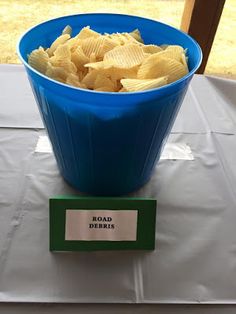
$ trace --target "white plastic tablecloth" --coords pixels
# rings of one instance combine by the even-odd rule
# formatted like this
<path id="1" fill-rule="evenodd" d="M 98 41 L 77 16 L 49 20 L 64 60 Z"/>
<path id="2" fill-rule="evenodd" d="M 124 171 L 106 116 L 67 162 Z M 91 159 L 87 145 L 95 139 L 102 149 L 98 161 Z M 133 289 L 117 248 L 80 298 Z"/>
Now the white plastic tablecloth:
<path id="1" fill-rule="evenodd" d="M 99 252 L 49 253 L 48 198 L 56 194 L 80 194 L 64 182 L 59 173 L 53 154 L 46 152 L 34 152 L 40 136 L 45 135 L 45 131 L 22 66 L 0 65 L 0 262 L 0 301 L 5 302 L 93 303 L 143 303 L 147 304 L 174 303 L 236 303 L 236 134 L 236 82 L 217 78 L 195 75 L 187 94 L 169 139 L 169 143 L 186 143 L 191 149 L 194 160 L 178 160 L 164 159 L 160 161 L 150 182 L 137 192 L 130 195 L 156 198 L 158 203 L 157 212 L 156 250 L 151 252 Z"/>

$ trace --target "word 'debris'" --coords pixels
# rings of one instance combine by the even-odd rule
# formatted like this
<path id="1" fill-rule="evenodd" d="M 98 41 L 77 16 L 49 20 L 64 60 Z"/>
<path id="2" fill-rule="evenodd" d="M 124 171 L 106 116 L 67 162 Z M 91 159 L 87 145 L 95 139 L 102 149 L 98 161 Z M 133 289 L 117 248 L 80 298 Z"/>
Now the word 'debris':
<path id="1" fill-rule="evenodd" d="M 89 226 L 90 229 L 94 228 L 113 229 L 115 228 L 115 225 L 111 223 L 112 221 L 112 217 L 107 217 L 103 216 L 105 217 L 99 216 L 97 217 L 95 216 L 94 215 L 92 219 L 93 223 L 90 223 Z"/>

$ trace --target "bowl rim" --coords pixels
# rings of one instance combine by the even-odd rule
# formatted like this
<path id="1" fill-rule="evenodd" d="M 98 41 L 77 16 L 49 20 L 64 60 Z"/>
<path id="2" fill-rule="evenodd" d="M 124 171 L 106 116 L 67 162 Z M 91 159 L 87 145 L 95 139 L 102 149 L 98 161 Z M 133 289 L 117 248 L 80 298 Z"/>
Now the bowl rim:
<path id="1" fill-rule="evenodd" d="M 150 94 L 157 91 L 157 90 L 162 91 L 175 86 L 192 77 L 197 70 L 200 66 L 202 61 L 203 56 L 201 48 L 197 41 L 189 35 L 181 30 L 174 27 L 168 24 L 153 19 L 135 15 L 124 14 L 120 13 L 97 12 L 93 12 L 89 13 L 82 13 L 62 16 L 46 20 L 29 28 L 22 34 L 18 40 L 16 50 L 19 58 L 23 64 L 37 75 L 57 85 L 62 86 L 65 88 L 71 89 L 74 91 L 84 92 L 86 93 L 98 95 L 115 95 L 120 97 L 127 96 L 139 95 Z M 155 23 L 160 24 L 173 30 L 181 33 L 191 41 L 196 47 L 198 51 L 199 55 L 198 61 L 192 70 L 187 74 L 181 78 L 173 82 L 163 86 L 147 90 L 130 92 L 124 92 L 120 93 L 116 92 L 98 91 L 88 89 L 84 89 L 60 82 L 49 77 L 33 68 L 28 63 L 23 57 L 20 50 L 20 46 L 25 36 L 33 30 L 40 26 L 57 20 L 69 18 L 73 17 L 86 16 L 102 16 L 106 15 L 115 16 L 121 16 L 131 18 L 135 18 L 143 20 L 148 20 Z"/>

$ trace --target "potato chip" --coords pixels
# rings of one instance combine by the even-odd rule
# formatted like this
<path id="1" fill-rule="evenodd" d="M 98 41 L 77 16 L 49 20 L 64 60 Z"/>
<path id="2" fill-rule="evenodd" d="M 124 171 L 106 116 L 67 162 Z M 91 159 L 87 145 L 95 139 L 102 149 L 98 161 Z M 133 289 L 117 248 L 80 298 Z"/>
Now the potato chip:
<path id="1" fill-rule="evenodd" d="M 176 55 L 171 51 L 163 50 L 161 51 L 160 51 L 156 53 L 153 54 L 154 57 L 155 54 L 155 59 L 153 56 L 154 59 L 152 60 L 159 58 L 167 58 L 174 59 L 180 62 L 181 55 Z"/>
<path id="2" fill-rule="evenodd" d="M 82 82 L 82 81 L 85 76 L 85 74 L 86 76 L 88 72 L 86 71 L 88 70 L 84 70 L 82 71 L 78 71 L 77 74 L 79 81 Z"/>
<path id="3" fill-rule="evenodd" d="M 112 88 L 108 86 L 104 86 L 94 89 L 96 91 L 101 91 L 110 92 L 114 92 L 113 88 Z"/>
<path id="4" fill-rule="evenodd" d="M 32 51 L 28 58 L 28 62 L 30 66 L 31 66 L 38 71 L 44 74 L 45 74 L 47 67 L 47 63 L 49 59 L 49 57 L 46 51 L 41 47 L 39 47 L 39 48 Z"/>
<path id="5" fill-rule="evenodd" d="M 72 73 L 76 73 L 77 71 L 77 69 L 75 65 L 69 58 L 65 59 L 61 59 L 52 57 L 52 58 L 49 59 L 49 62 L 52 66 L 59 67 L 63 68 L 66 72 Z"/>
<path id="6" fill-rule="evenodd" d="M 66 79 L 66 83 L 73 86 L 82 88 L 86 88 L 86 86 L 79 81 L 79 77 L 75 74 L 69 74 Z"/>
<path id="7" fill-rule="evenodd" d="M 88 38 L 82 41 L 81 46 L 83 51 L 85 55 L 89 58 L 92 53 L 94 53 L 96 57 L 96 53 L 97 54 L 101 44 L 102 41 L 99 36 L 99 38 L 95 39 L 93 37 L 89 38 Z"/>
<path id="8" fill-rule="evenodd" d="M 142 48 L 145 53 L 153 54 L 164 50 L 159 46 L 150 44 L 151 45 L 143 45 Z"/>
<path id="9" fill-rule="evenodd" d="M 68 34 L 64 34 L 60 36 L 52 43 L 52 44 L 48 50 L 48 52 L 47 50 L 49 56 L 52 56 L 54 52 L 57 48 L 60 45 L 64 44 L 70 37 L 70 35 Z"/>
<path id="10" fill-rule="evenodd" d="M 88 67 L 94 69 L 110 69 L 114 66 L 114 62 L 111 60 L 105 60 L 107 61 L 103 61 L 88 63 L 83 66 Z"/>
<path id="11" fill-rule="evenodd" d="M 64 68 L 58 66 L 54 66 L 49 63 L 48 63 L 46 72 L 45 74 L 51 78 L 59 81 L 65 83 L 66 79 L 69 74 Z"/>
<path id="12" fill-rule="evenodd" d="M 127 90 L 123 87 L 117 92 L 127 92 Z"/>
<path id="13" fill-rule="evenodd" d="M 105 62 L 107 60 L 115 61 L 113 63 L 119 67 L 128 68 L 141 64 L 144 59 L 146 56 L 141 47 L 137 45 L 133 44 L 127 44 L 127 45 L 115 47 L 115 48 L 106 53 L 105 52 L 104 58 Z"/>
<path id="14" fill-rule="evenodd" d="M 139 44 L 139 42 L 129 33 L 125 33 L 125 32 L 123 33 L 117 33 L 109 34 L 105 34 L 105 36 L 113 41 L 116 45 L 117 46 L 123 45 L 131 43 L 134 43 Z"/>
<path id="15" fill-rule="evenodd" d="M 189 71 L 188 69 L 188 65 L 187 61 L 188 63 L 188 59 L 185 54 L 186 53 L 182 53 L 181 58 L 181 62 L 184 66 L 187 72 Z"/>
<path id="16" fill-rule="evenodd" d="M 137 74 L 139 66 L 135 66 L 131 68 L 125 68 L 113 67 L 110 71 L 111 79 L 114 80 L 119 80 L 123 78 L 137 78 Z"/>
<path id="17" fill-rule="evenodd" d="M 168 45 L 166 48 L 166 50 L 172 51 L 174 54 L 178 54 L 180 55 L 185 52 L 184 51 L 183 47 L 182 47 L 178 45 Z"/>
<path id="18" fill-rule="evenodd" d="M 99 57 L 103 58 L 105 53 L 111 50 L 117 46 L 116 42 L 114 40 L 107 38 L 104 36 L 103 37 L 103 41 L 100 48 L 98 55 L 98 57 Z"/>
<path id="19" fill-rule="evenodd" d="M 124 69 L 126 68 L 119 68 L 110 64 L 105 61 L 101 61 L 101 62 L 92 63 L 84 66 L 91 66 L 91 69 L 94 69 L 99 70 L 100 73 L 102 73 L 108 77 L 111 78 L 112 81 L 117 83 L 121 78 L 137 78 L 137 74 L 138 68 L 137 66 L 132 68 Z"/>
<path id="20" fill-rule="evenodd" d="M 62 35 L 67 34 L 69 34 L 71 37 L 72 31 L 72 29 L 70 25 L 68 25 L 63 29 L 62 34 Z"/>
<path id="21" fill-rule="evenodd" d="M 176 81 L 186 75 L 189 71 L 187 66 L 175 60 L 172 60 L 167 63 L 166 64 L 166 68 L 165 72 L 169 71 L 168 76 L 168 83 L 172 83 L 172 82 Z"/>
<path id="22" fill-rule="evenodd" d="M 155 63 L 159 61 L 157 60 L 161 60 L 164 59 L 159 56 L 161 56 L 159 52 L 154 54 L 153 54 L 148 57 L 144 59 L 138 70 L 137 77 L 139 79 L 156 78 L 154 77 L 149 77 L 149 74 L 151 70 L 154 66 Z"/>
<path id="23" fill-rule="evenodd" d="M 113 90 L 114 91 L 118 90 L 120 87 L 120 83 L 117 83 L 117 81 L 115 79 L 114 82 L 106 71 L 101 69 L 97 70 L 91 69 L 91 71 L 82 79 L 82 83 L 84 83 L 87 87 L 91 89 L 95 89 L 106 86 Z"/>
<path id="24" fill-rule="evenodd" d="M 141 43 L 143 43 L 143 40 L 141 36 L 140 31 L 137 29 L 135 29 L 135 30 L 129 33 L 129 35 L 130 35 L 137 41 Z"/>
<path id="25" fill-rule="evenodd" d="M 89 26 L 85 26 L 87 27 L 82 28 L 80 32 L 74 37 L 77 39 L 86 39 L 91 37 L 96 38 L 100 37 L 102 35 L 97 32 L 93 31 Z"/>
<path id="26" fill-rule="evenodd" d="M 105 37 L 106 36 L 101 36 L 98 38 L 88 38 L 84 40 L 83 40 L 81 45 L 84 52 L 86 56 L 90 58 L 90 57 L 92 53 L 95 54 L 96 58 L 102 60 L 104 56 L 105 53 L 113 49 L 116 45 L 113 40 L 110 39 Z"/>
<path id="27" fill-rule="evenodd" d="M 75 65 L 77 68 L 77 69 L 82 71 L 84 69 L 84 65 L 88 63 L 89 62 L 89 58 L 85 55 L 81 47 L 79 45 L 74 52 L 72 52 L 71 56 L 71 60 Z"/>
<path id="28" fill-rule="evenodd" d="M 86 85 L 86 87 L 91 89 L 95 86 L 94 85 L 97 75 L 100 73 L 96 70 L 91 70 L 93 71 L 88 72 L 84 77 L 81 82 Z"/>
<path id="29" fill-rule="evenodd" d="M 51 78 L 52 78 L 52 79 L 60 82 L 65 84 L 66 83 L 65 79 L 62 79 L 61 77 L 46 75 Z"/>
<path id="30" fill-rule="evenodd" d="M 122 78 L 121 83 L 126 90 L 131 92 L 136 91 L 146 90 L 156 88 L 167 84 L 168 76 L 163 76 L 165 77 L 162 77 L 154 79 L 146 79 L 142 80 L 138 79 L 123 79 Z"/>
<path id="31" fill-rule="evenodd" d="M 168 83 L 170 83 L 177 80 L 187 74 L 188 72 L 184 66 L 183 65 L 183 64 L 173 59 L 167 58 L 158 57 L 156 58 L 151 58 L 155 55 L 151 55 L 150 57 L 146 59 L 140 67 L 137 75 L 138 79 L 152 79 L 168 75 Z"/>
<path id="32" fill-rule="evenodd" d="M 113 81 L 116 81 L 121 79 L 122 78 L 136 78 L 137 76 L 138 66 L 137 66 L 130 68 L 123 68 L 119 67 L 116 65 L 114 65 L 114 61 L 110 60 L 108 60 L 104 61 L 96 62 L 85 64 L 84 67 L 90 67 L 88 68 L 99 70 L 108 76 L 110 76 Z"/>
<path id="33" fill-rule="evenodd" d="M 159 46 L 164 50 L 170 45 L 164 44 L 163 44 Z"/>
<path id="34" fill-rule="evenodd" d="M 61 44 L 63 45 L 59 45 L 54 52 L 54 56 L 49 59 L 51 60 L 60 60 L 71 59 L 71 52 L 69 46 L 65 44 Z"/>
<path id="35" fill-rule="evenodd" d="M 73 52 L 79 47 L 80 47 L 81 43 L 81 40 L 74 37 L 72 38 L 71 38 L 66 42 L 66 46 L 67 44 L 70 49 L 72 53 Z"/>
<path id="36" fill-rule="evenodd" d="M 97 60 L 95 52 L 92 52 L 89 58 L 89 63 L 93 63 L 97 61 Z"/>
<path id="37" fill-rule="evenodd" d="M 181 62 L 182 58 L 182 55 L 184 52 L 183 48 L 179 46 L 176 46 L 172 45 L 174 46 L 169 46 L 164 50 L 161 52 L 160 53 L 161 55 L 169 58 L 174 59 L 180 62 Z"/>
<path id="38" fill-rule="evenodd" d="M 113 89 L 111 90 L 115 90 L 115 84 L 110 80 L 112 79 L 110 79 L 103 74 L 98 73 L 94 82 L 94 84 L 93 88 L 95 89 L 106 86 L 107 87 Z"/>
<path id="39" fill-rule="evenodd" d="M 120 80 L 118 80 L 113 83 L 115 83 L 115 87 L 117 92 L 122 88 L 123 88 L 122 84 L 121 84 Z"/>

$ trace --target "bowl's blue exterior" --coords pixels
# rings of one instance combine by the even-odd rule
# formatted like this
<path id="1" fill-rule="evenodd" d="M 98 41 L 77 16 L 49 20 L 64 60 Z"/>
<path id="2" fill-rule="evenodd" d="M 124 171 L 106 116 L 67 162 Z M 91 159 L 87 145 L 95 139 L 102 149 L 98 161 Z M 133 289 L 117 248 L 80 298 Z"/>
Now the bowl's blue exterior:
<path id="1" fill-rule="evenodd" d="M 139 17 L 116 14 L 82 14 L 54 19 L 36 26 L 25 33 L 20 40 L 18 48 L 18 53 L 24 64 L 43 120 L 49 136 L 61 174 L 69 183 L 81 191 L 96 195 L 120 195 L 136 190 L 148 181 L 156 164 L 159 159 L 163 146 L 167 139 L 187 89 L 190 80 L 200 65 L 202 57 L 201 50 L 196 42 L 190 37 L 181 31 L 159 22 Z M 82 27 L 89 25 L 93 29 L 101 33 L 124 32 L 139 29 L 146 44 L 177 44 L 186 48 L 189 60 L 189 74 L 177 81 L 161 88 L 148 91 L 129 93 L 115 93 L 97 92 L 75 88 L 50 79 L 29 66 L 27 62 L 27 56 L 32 50 L 41 46 L 48 47 L 68 24 L 73 27 L 73 35 L 77 34 Z"/>

